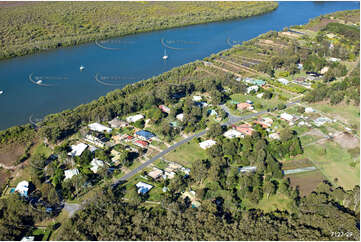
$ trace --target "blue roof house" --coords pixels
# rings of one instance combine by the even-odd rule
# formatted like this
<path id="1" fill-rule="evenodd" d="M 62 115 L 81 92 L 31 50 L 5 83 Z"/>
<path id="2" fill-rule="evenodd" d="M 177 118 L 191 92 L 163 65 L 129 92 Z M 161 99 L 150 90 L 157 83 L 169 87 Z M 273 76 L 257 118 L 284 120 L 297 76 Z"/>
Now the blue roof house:
<path id="1" fill-rule="evenodd" d="M 135 135 L 139 138 L 147 141 L 148 140 L 149 140 L 154 137 L 156 136 L 152 133 L 148 131 L 142 130 L 140 130 L 136 132 Z"/>

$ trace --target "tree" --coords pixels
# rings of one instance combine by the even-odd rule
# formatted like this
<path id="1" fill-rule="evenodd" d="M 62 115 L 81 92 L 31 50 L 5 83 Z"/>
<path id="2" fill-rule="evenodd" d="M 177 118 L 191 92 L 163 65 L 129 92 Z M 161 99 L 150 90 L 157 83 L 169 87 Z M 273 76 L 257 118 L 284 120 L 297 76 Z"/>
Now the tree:
<path id="1" fill-rule="evenodd" d="M 214 138 L 222 135 L 223 133 L 223 128 L 220 124 L 216 123 L 212 123 L 214 124 L 211 124 L 208 131 L 208 135 L 210 138 Z"/>

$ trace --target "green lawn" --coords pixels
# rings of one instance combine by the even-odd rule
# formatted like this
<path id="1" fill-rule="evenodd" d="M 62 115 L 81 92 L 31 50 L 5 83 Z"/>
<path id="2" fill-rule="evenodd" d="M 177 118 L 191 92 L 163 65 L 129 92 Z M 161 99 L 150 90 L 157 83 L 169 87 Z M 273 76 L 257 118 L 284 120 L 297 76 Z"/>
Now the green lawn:
<path id="1" fill-rule="evenodd" d="M 350 164 L 355 161 L 351 154 L 336 143 L 329 141 L 324 144 L 311 145 L 304 148 L 304 158 L 308 158 L 313 161 L 320 170 L 332 183 L 336 177 L 338 180 L 336 183 L 346 189 L 352 189 L 355 185 L 359 185 L 360 175 L 360 168 L 359 161 L 355 167 L 352 167 Z"/>
<path id="2" fill-rule="evenodd" d="M 207 157 L 206 151 L 201 148 L 195 139 L 194 139 L 187 143 L 182 145 L 175 150 L 168 153 L 164 158 L 168 160 L 177 162 L 187 167 L 191 167 L 191 164 L 195 161 L 199 159 L 206 159 Z"/>
<path id="3" fill-rule="evenodd" d="M 278 194 L 272 195 L 267 199 L 265 195 L 262 200 L 260 200 L 258 204 L 251 203 L 250 201 L 244 200 L 243 199 L 243 203 L 247 208 L 248 209 L 257 208 L 262 210 L 267 213 L 268 212 L 274 211 L 278 209 L 279 210 L 284 210 L 291 211 L 291 207 L 292 200 L 288 197 L 286 195 L 277 193 Z"/>
<path id="4" fill-rule="evenodd" d="M 353 128 L 350 126 L 354 126 L 357 130 L 357 134 L 360 135 L 360 110 L 358 106 L 341 104 L 335 105 L 326 104 L 322 103 L 324 104 L 310 104 L 310 106 L 318 110 L 327 114 L 331 114 L 334 118 L 340 120 L 349 125 L 349 128 Z"/>

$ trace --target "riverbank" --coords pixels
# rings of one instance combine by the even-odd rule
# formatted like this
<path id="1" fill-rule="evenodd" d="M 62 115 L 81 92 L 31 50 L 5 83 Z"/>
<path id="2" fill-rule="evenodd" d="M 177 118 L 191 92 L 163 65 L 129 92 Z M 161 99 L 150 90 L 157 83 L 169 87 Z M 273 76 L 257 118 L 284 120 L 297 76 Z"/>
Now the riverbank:
<path id="1" fill-rule="evenodd" d="M 81 2 L 49 2 L 47 3 L 35 3 L 31 5 L 5 6 L 0 7 L 0 41 L 3 46 L 0 50 L 0 60 L 9 58 L 37 53 L 56 48 L 71 46 L 106 39 L 140 33 L 214 22 L 249 17 L 266 13 L 275 10 L 279 4 L 275 2 L 155 2 L 89 2 L 85 4 Z"/>

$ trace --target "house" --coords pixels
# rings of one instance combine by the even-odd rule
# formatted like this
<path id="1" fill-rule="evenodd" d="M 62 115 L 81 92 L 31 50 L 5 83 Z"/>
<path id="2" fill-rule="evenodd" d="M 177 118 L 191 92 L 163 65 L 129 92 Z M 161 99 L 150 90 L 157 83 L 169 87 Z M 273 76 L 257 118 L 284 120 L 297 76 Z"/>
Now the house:
<path id="1" fill-rule="evenodd" d="M 286 113 L 282 113 L 280 116 L 280 118 L 285 120 L 289 122 L 293 120 L 294 117 L 290 114 Z"/>
<path id="2" fill-rule="evenodd" d="M 143 140 L 137 140 L 133 143 L 137 146 L 143 148 L 147 148 L 149 144 L 147 144 L 149 143 Z"/>
<path id="3" fill-rule="evenodd" d="M 35 236 L 26 236 L 22 238 L 21 241 L 34 241 L 35 240 Z"/>
<path id="4" fill-rule="evenodd" d="M 212 140 L 208 140 L 204 141 L 200 143 L 199 144 L 202 149 L 207 149 L 211 147 L 216 144 L 216 141 Z"/>
<path id="5" fill-rule="evenodd" d="M 91 170 L 95 173 L 97 173 L 99 167 L 103 167 L 104 166 L 104 162 L 101 160 L 95 158 L 91 161 L 90 165 L 93 166 L 89 169 Z"/>
<path id="6" fill-rule="evenodd" d="M 318 127 L 319 127 L 325 124 L 325 123 L 329 123 L 333 121 L 332 120 L 326 117 L 321 117 L 317 118 L 315 121 L 314 119 L 314 124 Z"/>
<path id="7" fill-rule="evenodd" d="M 180 170 L 187 175 L 189 175 L 189 174 L 191 170 L 188 168 L 182 167 Z"/>
<path id="8" fill-rule="evenodd" d="M 237 105 L 237 109 L 242 111 L 243 110 L 252 110 L 253 108 L 252 104 L 246 103 L 247 102 L 243 103 L 238 103 Z"/>
<path id="9" fill-rule="evenodd" d="M 305 109 L 305 113 L 311 113 L 316 111 L 311 107 L 306 107 Z"/>
<path id="10" fill-rule="evenodd" d="M 287 79 L 283 78 L 279 78 L 278 81 L 279 82 L 283 84 L 284 85 L 288 85 L 289 81 Z"/>
<path id="11" fill-rule="evenodd" d="M 123 121 L 118 118 L 114 118 L 114 119 L 108 122 L 108 123 L 111 127 L 112 128 L 118 128 L 127 127 L 129 124 L 127 122 Z"/>
<path id="12" fill-rule="evenodd" d="M 242 138 L 245 136 L 242 133 L 234 129 L 231 129 L 227 131 L 223 134 L 226 138 L 232 139 L 233 138 Z"/>
<path id="13" fill-rule="evenodd" d="M 145 194 L 152 189 L 153 186 L 149 184 L 142 182 L 138 182 L 136 185 L 136 186 L 138 189 L 138 194 Z"/>
<path id="14" fill-rule="evenodd" d="M 196 102 L 200 102 L 202 99 L 202 97 L 200 96 L 193 96 L 192 100 Z"/>
<path id="15" fill-rule="evenodd" d="M 120 160 L 121 154 L 121 152 L 117 151 L 114 149 L 111 150 L 111 155 L 113 156 L 112 159 L 112 161 L 116 163 Z"/>
<path id="16" fill-rule="evenodd" d="M 300 71 L 301 70 L 303 69 L 303 64 L 299 63 L 298 62 L 297 67 Z"/>
<path id="17" fill-rule="evenodd" d="M 128 123 L 133 123 L 143 119 L 145 117 L 141 114 L 137 114 L 137 115 L 127 117 L 126 120 Z"/>
<path id="18" fill-rule="evenodd" d="M 114 139 L 115 144 L 120 144 L 122 140 L 123 140 L 129 135 L 125 134 L 119 134 L 112 136 L 113 141 Z"/>
<path id="19" fill-rule="evenodd" d="M 264 94 L 265 93 L 260 93 L 255 96 L 258 98 L 262 98 Z"/>
<path id="20" fill-rule="evenodd" d="M 15 190 L 15 192 L 17 192 L 22 196 L 27 197 L 28 195 L 29 186 L 29 182 L 24 180 L 24 181 L 19 182 L 16 187 Z"/>
<path id="21" fill-rule="evenodd" d="M 328 73 L 329 68 L 330 67 L 326 66 L 324 67 L 320 70 L 320 74 L 322 74 L 322 75 L 326 73 L 327 71 Z"/>
<path id="22" fill-rule="evenodd" d="M 242 124 L 238 126 L 235 126 L 236 130 L 240 132 L 245 135 L 252 135 L 253 131 L 254 131 L 249 124 Z"/>
<path id="23" fill-rule="evenodd" d="M 69 179 L 71 179 L 74 175 L 78 175 L 79 174 L 79 170 L 75 168 L 76 169 L 69 169 L 64 171 L 65 178 L 64 179 L 64 180 Z"/>
<path id="24" fill-rule="evenodd" d="M 162 170 L 155 167 L 152 169 L 153 170 L 149 172 L 148 175 L 149 176 L 154 179 L 156 180 L 157 179 L 161 177 L 163 173 L 163 171 Z"/>
<path id="25" fill-rule="evenodd" d="M 269 136 L 270 139 L 275 139 L 280 140 L 280 135 L 277 133 L 273 133 L 269 134 Z"/>
<path id="26" fill-rule="evenodd" d="M 111 132 L 112 130 L 112 129 L 101 124 L 97 123 L 91 123 L 93 124 L 89 124 L 88 126 L 90 130 L 102 133 L 103 132 Z"/>
<path id="27" fill-rule="evenodd" d="M 265 117 L 267 118 L 262 118 L 255 121 L 254 122 L 254 123 L 259 124 L 264 128 L 269 128 L 271 125 L 272 127 L 273 121 L 271 118 Z"/>
<path id="28" fill-rule="evenodd" d="M 252 92 L 252 91 L 257 92 L 259 90 L 259 86 L 255 85 L 248 87 L 247 88 L 247 92 L 248 94 Z"/>
<path id="29" fill-rule="evenodd" d="M 164 105 L 159 105 L 159 109 L 163 112 L 166 113 L 170 113 L 170 108 Z"/>
<path id="30" fill-rule="evenodd" d="M 245 78 L 244 80 L 243 78 L 243 82 L 247 83 L 248 84 L 260 86 L 264 86 L 266 83 L 266 81 L 258 79 L 249 78 Z"/>
<path id="31" fill-rule="evenodd" d="M 89 146 L 83 143 L 78 143 L 80 144 L 74 145 L 71 146 L 72 151 L 69 152 L 68 155 L 73 157 L 76 156 L 80 156 L 85 150 L 85 149 Z"/>
<path id="32" fill-rule="evenodd" d="M 328 60 L 332 62 L 338 62 L 341 60 L 338 58 L 330 57 Z"/>
<path id="33" fill-rule="evenodd" d="M 151 139 L 156 136 L 152 133 L 148 131 L 142 130 L 140 130 L 135 133 L 135 134 L 137 138 L 147 141 L 151 140 Z"/>
<path id="34" fill-rule="evenodd" d="M 247 166 L 239 168 L 239 172 L 243 173 L 248 172 L 255 172 L 257 168 L 256 166 Z"/>
<path id="35" fill-rule="evenodd" d="M 217 116 L 218 115 L 217 112 L 213 109 L 209 110 L 208 109 L 208 114 L 211 116 L 215 116 L 213 115 Z"/>
<path id="36" fill-rule="evenodd" d="M 168 172 L 166 171 L 163 177 L 165 179 L 173 179 L 175 176 L 175 172 L 171 171 L 172 172 Z"/>
<path id="37" fill-rule="evenodd" d="M 92 153 L 96 151 L 98 148 L 94 146 L 89 146 L 89 148 L 88 148 L 91 153 L 92 151 Z"/>
<path id="38" fill-rule="evenodd" d="M 169 162 L 168 165 L 167 169 L 168 168 L 171 170 L 169 171 L 179 170 L 177 169 L 182 169 L 183 167 L 183 166 L 177 163 L 173 162 Z"/>
<path id="39" fill-rule="evenodd" d="M 182 113 L 177 115 L 176 114 L 176 118 L 181 121 L 183 121 L 184 117 L 184 114 Z"/>

